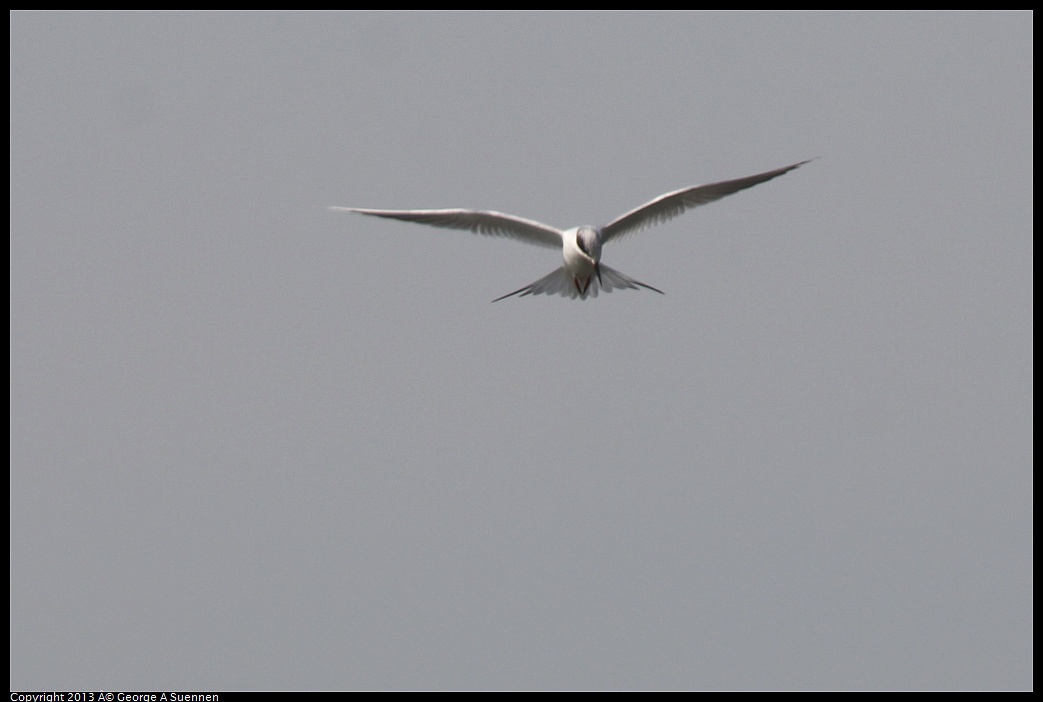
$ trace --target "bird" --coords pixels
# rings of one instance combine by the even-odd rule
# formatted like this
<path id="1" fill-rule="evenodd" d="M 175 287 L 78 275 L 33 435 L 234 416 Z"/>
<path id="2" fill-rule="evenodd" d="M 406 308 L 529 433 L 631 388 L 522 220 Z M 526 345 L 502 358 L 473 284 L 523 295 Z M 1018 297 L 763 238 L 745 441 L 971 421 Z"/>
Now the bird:
<path id="1" fill-rule="evenodd" d="M 607 293 L 619 289 L 646 289 L 662 294 L 662 290 L 634 279 L 602 263 L 600 259 L 603 245 L 672 219 L 693 208 L 771 180 L 808 163 L 810 159 L 787 166 L 745 177 L 685 188 L 663 194 L 600 227 L 585 225 L 563 230 L 529 219 L 494 211 L 455 209 L 392 210 L 329 206 L 330 210 L 405 221 L 443 228 L 465 230 L 484 235 L 505 237 L 536 245 L 562 250 L 563 265 L 539 280 L 493 300 L 497 302 L 511 297 L 546 294 L 584 300 L 597 297 L 599 289 Z"/>

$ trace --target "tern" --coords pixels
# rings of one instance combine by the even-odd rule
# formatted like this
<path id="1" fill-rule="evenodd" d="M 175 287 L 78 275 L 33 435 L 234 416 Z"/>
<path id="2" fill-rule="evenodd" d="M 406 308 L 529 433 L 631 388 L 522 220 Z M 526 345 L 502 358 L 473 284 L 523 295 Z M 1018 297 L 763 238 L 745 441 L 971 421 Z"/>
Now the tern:
<path id="1" fill-rule="evenodd" d="M 616 289 L 634 289 L 643 288 L 664 294 L 661 290 L 634 279 L 600 262 L 602 248 L 604 244 L 677 217 L 687 210 L 719 199 L 778 177 L 807 163 L 802 162 L 751 176 L 690 187 L 664 194 L 600 227 L 586 225 L 561 230 L 536 221 L 498 212 L 460 209 L 388 210 L 329 206 L 331 210 L 352 212 L 364 215 L 414 222 L 442 228 L 466 230 L 483 235 L 506 237 L 537 245 L 562 249 L 563 265 L 548 275 L 515 291 L 497 298 L 493 302 L 514 296 L 549 294 L 584 300 L 588 297 L 597 297 L 599 288 L 606 293 Z"/>

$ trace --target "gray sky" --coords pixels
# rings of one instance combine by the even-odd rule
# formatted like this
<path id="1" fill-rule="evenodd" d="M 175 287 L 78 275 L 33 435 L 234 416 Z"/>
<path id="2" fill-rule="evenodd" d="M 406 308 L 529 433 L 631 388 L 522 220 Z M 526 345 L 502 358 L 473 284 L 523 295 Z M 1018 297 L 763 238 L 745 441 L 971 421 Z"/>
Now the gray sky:
<path id="1" fill-rule="evenodd" d="M 1032 688 L 1032 674 L 1033 15 L 1009 14 L 200 14 L 11 14 L 11 688 L 16 689 L 520 689 Z M 551 272 L 561 255 L 524 244 L 326 211 L 327 204 L 385 208 L 464 207 L 501 210 L 563 227 L 603 223 L 667 190 L 765 171 L 816 156 L 806 167 L 605 248 L 604 262 L 667 293 L 622 291 L 584 302 L 544 297 L 489 301 Z"/>

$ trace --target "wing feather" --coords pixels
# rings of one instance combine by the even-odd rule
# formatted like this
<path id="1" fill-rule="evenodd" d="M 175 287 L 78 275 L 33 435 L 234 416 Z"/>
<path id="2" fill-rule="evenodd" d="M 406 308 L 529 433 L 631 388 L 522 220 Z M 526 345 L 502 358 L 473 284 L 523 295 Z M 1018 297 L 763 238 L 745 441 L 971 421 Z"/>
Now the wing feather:
<path id="1" fill-rule="evenodd" d="M 766 172 L 742 178 L 686 188 L 662 195 L 639 207 L 622 215 L 601 229 L 601 233 L 603 242 L 622 237 L 675 218 L 687 210 L 716 200 L 775 178 L 799 167 L 809 161 L 803 161 L 792 165 Z"/>
<path id="2" fill-rule="evenodd" d="M 560 231 L 550 226 L 536 221 L 494 211 L 478 211 L 462 209 L 416 210 L 381 210 L 330 206 L 331 210 L 352 212 L 365 215 L 419 223 L 442 228 L 465 230 L 484 235 L 506 237 L 533 244 L 547 247 L 561 249 L 562 245 L 562 235 Z"/>

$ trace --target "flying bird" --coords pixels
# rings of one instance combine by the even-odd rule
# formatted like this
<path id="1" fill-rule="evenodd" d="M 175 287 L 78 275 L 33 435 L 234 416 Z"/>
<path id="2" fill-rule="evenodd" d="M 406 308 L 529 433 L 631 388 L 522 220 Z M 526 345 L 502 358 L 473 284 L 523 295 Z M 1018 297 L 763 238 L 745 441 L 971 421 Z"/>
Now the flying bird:
<path id="1" fill-rule="evenodd" d="M 465 230 L 484 235 L 506 237 L 537 245 L 562 249 L 563 265 L 548 275 L 515 291 L 497 298 L 493 302 L 517 295 L 556 294 L 574 299 L 584 299 L 597 296 L 599 288 L 606 293 L 616 289 L 633 289 L 644 288 L 663 294 L 661 290 L 636 280 L 600 262 L 602 248 L 604 244 L 677 217 L 687 210 L 716 200 L 775 178 L 808 163 L 804 161 L 795 164 L 747 177 L 690 187 L 664 194 L 600 227 L 586 225 L 561 230 L 536 221 L 498 212 L 461 209 L 399 210 L 368 209 L 332 206 L 328 209 L 418 223 L 444 228 Z"/>

